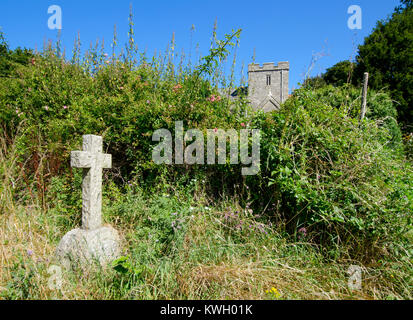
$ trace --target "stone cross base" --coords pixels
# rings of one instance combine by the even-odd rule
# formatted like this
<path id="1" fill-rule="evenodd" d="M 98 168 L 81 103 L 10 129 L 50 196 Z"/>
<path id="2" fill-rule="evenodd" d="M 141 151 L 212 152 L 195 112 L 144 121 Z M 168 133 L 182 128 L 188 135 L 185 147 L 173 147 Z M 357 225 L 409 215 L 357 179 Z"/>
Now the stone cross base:
<path id="1" fill-rule="evenodd" d="M 103 226 L 93 230 L 77 229 L 73 229 L 64 236 L 60 242 L 56 250 L 56 257 L 60 264 L 66 269 L 70 269 L 76 265 L 82 268 L 95 264 L 98 265 L 103 266 L 120 257 L 120 239 L 117 231 L 110 226 Z"/>

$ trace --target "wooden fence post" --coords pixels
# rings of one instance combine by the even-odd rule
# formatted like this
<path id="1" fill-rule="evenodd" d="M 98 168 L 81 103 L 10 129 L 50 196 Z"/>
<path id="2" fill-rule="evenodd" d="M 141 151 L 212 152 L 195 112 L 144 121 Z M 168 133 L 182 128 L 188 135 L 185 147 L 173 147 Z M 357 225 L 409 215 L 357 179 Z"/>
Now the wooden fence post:
<path id="1" fill-rule="evenodd" d="M 367 95 L 368 83 L 368 79 L 369 75 L 366 71 L 366 73 L 364 73 L 363 87 L 362 98 L 362 102 L 360 116 L 360 122 L 362 121 L 365 116 L 366 112 Z"/>

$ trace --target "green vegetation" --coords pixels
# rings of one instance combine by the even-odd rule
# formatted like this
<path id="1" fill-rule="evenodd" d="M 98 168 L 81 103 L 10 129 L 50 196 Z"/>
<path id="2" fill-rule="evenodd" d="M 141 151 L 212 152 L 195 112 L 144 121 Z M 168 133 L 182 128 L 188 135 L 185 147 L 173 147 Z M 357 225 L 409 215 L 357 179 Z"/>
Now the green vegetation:
<path id="1" fill-rule="evenodd" d="M 413 121 L 413 56 L 412 52 L 413 42 L 413 6 L 411 0 L 404 0 L 402 5 L 394 12 L 388 20 L 378 22 L 376 27 L 372 33 L 365 39 L 364 44 L 359 47 L 359 55 L 356 57 L 357 63 L 355 70 L 355 77 L 362 79 L 363 72 L 369 72 L 371 75 L 370 84 L 371 88 L 376 89 L 388 88 L 391 94 L 393 99 L 399 103 L 398 107 L 399 121 L 410 129 Z"/>
<path id="2" fill-rule="evenodd" d="M 411 132 L 413 120 L 413 57 L 412 53 L 413 43 L 413 5 L 411 0 L 403 0 L 401 5 L 395 9 L 394 13 L 388 18 L 382 21 L 378 21 L 376 26 L 372 33 L 365 39 L 363 44 L 359 46 L 355 62 L 346 61 L 342 61 L 331 67 L 320 77 L 311 79 L 311 82 L 331 84 L 336 86 L 351 83 L 359 87 L 362 83 L 364 71 L 369 73 L 369 88 L 376 90 L 387 90 L 396 104 L 398 115 L 398 120 L 403 126 L 404 131 Z"/>
<path id="3" fill-rule="evenodd" d="M 331 84 L 337 86 L 341 86 L 345 84 L 351 83 L 351 79 L 355 65 L 355 64 L 347 60 L 343 61 L 342 61 L 327 69 L 325 73 L 322 77 L 326 84 Z"/>
<path id="4" fill-rule="evenodd" d="M 232 87 L 233 75 L 226 78 L 220 71 L 231 47 L 236 45 L 240 32 L 236 30 L 222 41 L 214 39 L 211 52 L 194 67 L 175 61 L 174 41 L 164 56 L 149 58 L 135 49 L 132 31 L 125 55 L 109 55 L 97 45 L 81 57 L 78 38 L 71 63 L 60 56 L 59 42 L 38 54 L 22 50 L 10 51 L 5 43 L 1 45 L 0 112 L 0 298 L 9 299 L 244 299 L 412 299 L 412 256 L 413 168 L 406 155 L 397 121 L 396 106 L 388 94 L 378 90 L 369 90 L 367 118 L 359 122 L 360 90 L 345 82 L 335 85 L 306 85 L 295 91 L 278 112 L 267 113 L 253 112 L 244 97 L 234 102 L 222 93 L 222 88 Z M 88 274 L 77 270 L 65 274 L 62 290 L 50 290 L 48 271 L 55 246 L 65 233 L 79 224 L 81 216 L 81 171 L 69 167 L 69 153 L 80 148 L 82 135 L 89 133 L 103 135 L 106 152 L 113 155 L 113 168 L 105 171 L 103 187 L 103 213 L 105 222 L 112 224 L 122 235 L 124 254 L 107 269 Z M 255 176 L 241 177 L 241 165 L 155 165 L 152 160 L 152 133 L 159 128 L 174 130 L 174 121 L 184 120 L 184 129 L 197 128 L 203 131 L 213 128 L 256 128 L 261 130 L 261 172 Z M 363 266 L 363 288 L 358 291 L 349 290 L 347 269 L 351 265 Z"/>
<path id="5" fill-rule="evenodd" d="M 30 50 L 18 48 L 14 50 L 9 50 L 8 45 L 4 36 L 0 28 L 0 73 L 1 77 L 16 77 L 20 76 L 19 70 L 21 66 L 26 66 L 30 63 L 30 59 L 34 56 L 32 51 Z"/>

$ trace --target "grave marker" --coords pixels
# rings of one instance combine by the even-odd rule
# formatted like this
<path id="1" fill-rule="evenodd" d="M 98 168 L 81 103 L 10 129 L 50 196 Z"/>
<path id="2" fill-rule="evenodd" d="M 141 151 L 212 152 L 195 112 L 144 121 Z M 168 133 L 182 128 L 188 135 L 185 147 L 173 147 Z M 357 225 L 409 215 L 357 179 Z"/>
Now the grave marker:
<path id="1" fill-rule="evenodd" d="M 60 242 L 56 250 L 56 259 L 67 269 L 73 267 L 73 265 L 88 266 L 92 263 L 96 262 L 103 266 L 120 256 L 120 239 L 116 230 L 108 225 L 102 226 L 102 172 L 104 168 L 111 168 L 111 155 L 102 153 L 103 147 L 102 137 L 94 135 L 83 135 L 83 151 L 71 151 L 71 166 L 77 168 L 83 168 L 82 195 L 82 227 L 72 230 L 65 235 Z"/>
<path id="2" fill-rule="evenodd" d="M 83 151 L 71 151 L 71 167 L 79 168 L 83 168 L 82 195 L 82 228 L 86 230 L 91 230 L 99 228 L 101 224 L 102 190 L 102 168 L 111 168 L 111 155 L 102 153 L 103 146 L 102 137 L 94 135 L 85 135 L 83 138 Z"/>

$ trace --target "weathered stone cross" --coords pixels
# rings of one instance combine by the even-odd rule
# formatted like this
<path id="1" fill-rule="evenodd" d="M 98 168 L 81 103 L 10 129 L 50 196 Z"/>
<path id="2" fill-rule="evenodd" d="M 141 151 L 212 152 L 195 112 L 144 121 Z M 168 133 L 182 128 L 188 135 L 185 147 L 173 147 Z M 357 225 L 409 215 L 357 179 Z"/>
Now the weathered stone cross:
<path id="1" fill-rule="evenodd" d="M 103 154 L 103 145 L 101 136 L 91 135 L 83 135 L 83 151 L 71 151 L 71 167 L 83 168 L 82 197 L 82 229 L 89 230 L 100 228 L 102 223 L 101 211 L 102 203 L 102 168 L 111 168 L 112 160 L 110 154 Z"/>

